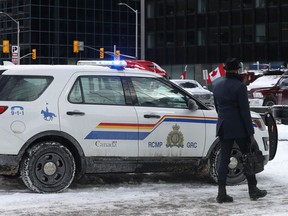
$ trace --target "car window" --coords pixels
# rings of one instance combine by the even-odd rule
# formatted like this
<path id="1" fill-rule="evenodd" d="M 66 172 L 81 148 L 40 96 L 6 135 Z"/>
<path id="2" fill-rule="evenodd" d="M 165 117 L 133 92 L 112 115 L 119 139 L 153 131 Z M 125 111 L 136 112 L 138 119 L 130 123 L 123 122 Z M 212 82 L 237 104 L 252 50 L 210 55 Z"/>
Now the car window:
<path id="1" fill-rule="evenodd" d="M 150 78 L 146 78 L 135 77 L 131 78 L 135 90 L 139 105 L 142 106 L 164 107 L 177 108 L 187 108 L 187 104 L 185 98 L 185 96 L 171 86 L 166 84 L 167 83 L 162 82 L 158 79 Z"/>
<path id="2" fill-rule="evenodd" d="M 196 84 L 198 83 L 186 82 L 182 82 L 184 83 L 179 83 L 179 87 L 180 86 L 183 88 L 198 88 L 200 87 Z"/>
<path id="3" fill-rule="evenodd" d="M 288 87 L 288 78 L 284 79 L 283 79 L 280 84 L 281 87 Z"/>
<path id="4" fill-rule="evenodd" d="M 11 76 L 9 75 L 5 75 L 0 77 L 0 100 L 3 101 L 32 101 L 37 99 L 45 90 L 50 84 L 52 82 L 53 78 L 54 77 L 42 76 L 29 76 L 15 75 Z"/>
<path id="5" fill-rule="evenodd" d="M 120 77 L 100 76 L 82 76 L 77 79 L 72 88 L 70 94 L 69 92 L 68 100 L 72 103 L 100 104 L 123 105 L 125 104 L 125 99 L 121 81 Z"/>

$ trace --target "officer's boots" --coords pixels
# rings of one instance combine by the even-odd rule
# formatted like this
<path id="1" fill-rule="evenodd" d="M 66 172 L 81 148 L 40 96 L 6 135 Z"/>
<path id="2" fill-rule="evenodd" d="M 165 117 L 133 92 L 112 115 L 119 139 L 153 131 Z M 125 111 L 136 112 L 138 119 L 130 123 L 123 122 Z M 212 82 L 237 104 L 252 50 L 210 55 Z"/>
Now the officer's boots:
<path id="1" fill-rule="evenodd" d="M 226 190 L 226 186 L 224 185 L 219 185 L 218 191 L 218 195 L 216 199 L 217 202 L 220 203 L 228 203 L 233 202 L 233 198 L 231 196 L 227 195 Z"/>
<path id="2" fill-rule="evenodd" d="M 259 199 L 260 198 L 265 197 L 267 195 L 267 191 L 265 190 L 261 190 L 259 189 L 255 186 L 249 186 L 249 193 L 250 199 L 254 201 Z"/>

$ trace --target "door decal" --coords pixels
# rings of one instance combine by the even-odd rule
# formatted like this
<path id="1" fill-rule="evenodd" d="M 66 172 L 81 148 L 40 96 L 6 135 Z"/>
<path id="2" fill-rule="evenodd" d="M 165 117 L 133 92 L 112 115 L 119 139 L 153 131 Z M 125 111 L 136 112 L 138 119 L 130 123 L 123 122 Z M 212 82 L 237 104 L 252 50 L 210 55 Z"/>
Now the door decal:
<path id="1" fill-rule="evenodd" d="M 159 126 L 164 122 L 171 122 L 176 123 L 186 122 L 184 123 L 216 124 L 218 118 L 211 117 L 189 116 L 172 116 L 163 116 L 159 121 L 154 124 L 147 124 L 113 123 L 109 123 L 103 122 L 96 126 L 96 130 L 89 132 L 85 139 L 104 139 L 125 140 L 144 140 L 150 134 Z M 177 134 L 180 138 L 181 142 L 181 135 L 177 131 L 173 133 L 171 138 L 175 139 Z M 172 144 L 176 141 L 173 141 Z"/>
<path id="2" fill-rule="evenodd" d="M 47 106 L 45 111 L 43 110 L 41 110 L 41 114 L 43 115 L 44 120 L 48 121 L 52 121 L 54 116 L 55 117 L 56 117 L 55 113 L 49 112 L 48 108 Z"/>
<path id="3" fill-rule="evenodd" d="M 166 141 L 167 141 L 166 146 L 167 147 L 171 147 L 175 146 L 179 148 L 183 148 L 184 147 L 184 143 L 183 145 L 184 138 L 183 133 L 179 130 L 180 128 L 180 126 L 176 124 L 172 126 L 173 130 L 168 134 Z"/>

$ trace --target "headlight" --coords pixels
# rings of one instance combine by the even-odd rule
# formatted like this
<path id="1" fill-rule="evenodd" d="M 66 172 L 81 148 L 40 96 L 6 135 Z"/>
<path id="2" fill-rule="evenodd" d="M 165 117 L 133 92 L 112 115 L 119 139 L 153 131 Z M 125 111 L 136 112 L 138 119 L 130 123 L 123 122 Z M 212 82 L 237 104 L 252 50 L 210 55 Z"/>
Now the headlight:
<path id="1" fill-rule="evenodd" d="M 260 130 L 264 131 L 266 128 L 266 127 L 262 118 L 259 119 L 259 118 L 255 119 L 252 119 L 253 125 L 260 129 Z"/>
<path id="2" fill-rule="evenodd" d="M 254 98 L 263 98 L 263 94 L 260 92 L 254 92 L 253 95 Z"/>

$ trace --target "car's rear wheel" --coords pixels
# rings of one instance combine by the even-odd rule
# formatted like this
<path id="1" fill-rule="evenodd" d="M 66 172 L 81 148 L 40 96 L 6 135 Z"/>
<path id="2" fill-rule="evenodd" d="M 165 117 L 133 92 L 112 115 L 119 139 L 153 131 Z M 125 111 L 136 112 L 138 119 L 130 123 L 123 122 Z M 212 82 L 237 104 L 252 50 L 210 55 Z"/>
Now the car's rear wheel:
<path id="1" fill-rule="evenodd" d="M 26 186 L 33 191 L 43 193 L 50 193 L 61 192 L 69 187 L 74 178 L 76 168 L 74 158 L 70 151 L 64 146 L 57 142 L 43 142 L 36 145 L 29 149 L 22 162 L 20 170 L 21 177 Z"/>
<path id="2" fill-rule="evenodd" d="M 238 184 L 245 180 L 245 176 L 243 170 L 243 165 L 241 161 L 241 158 L 242 154 L 239 148 L 235 143 L 234 145 L 231 153 L 230 162 L 228 168 L 227 178 L 226 180 L 228 185 L 231 185 Z M 218 171 L 219 169 L 221 152 L 220 147 L 220 142 L 215 148 L 210 157 L 210 177 L 211 177 L 213 181 L 217 183 L 218 179 Z"/>

